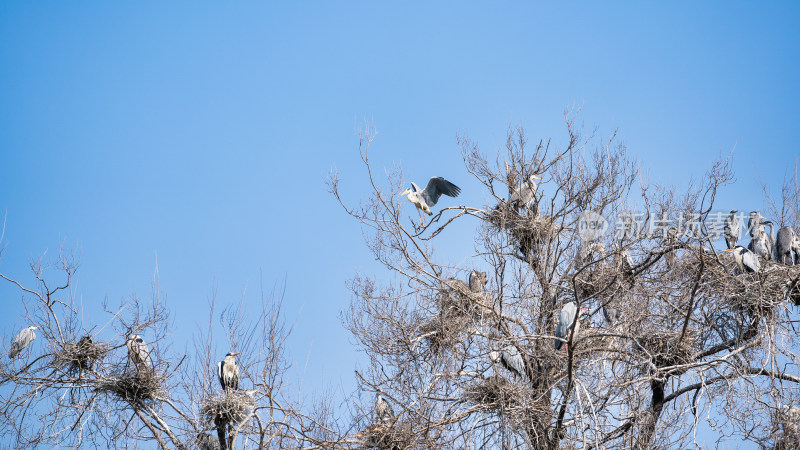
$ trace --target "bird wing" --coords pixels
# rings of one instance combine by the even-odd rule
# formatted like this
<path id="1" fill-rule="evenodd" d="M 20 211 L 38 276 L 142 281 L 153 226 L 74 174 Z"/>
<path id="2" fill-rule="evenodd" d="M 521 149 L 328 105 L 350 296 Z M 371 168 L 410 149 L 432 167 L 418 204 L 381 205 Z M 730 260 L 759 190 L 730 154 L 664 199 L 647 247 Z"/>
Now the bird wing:
<path id="1" fill-rule="evenodd" d="M 564 342 L 560 340 L 566 338 L 568 331 L 574 320 L 577 309 L 576 305 L 571 302 L 563 306 L 559 316 L 559 320 L 556 331 L 556 335 L 559 339 L 556 339 L 555 344 L 555 349 L 560 349 Z"/>
<path id="2" fill-rule="evenodd" d="M 748 251 L 743 252 L 742 259 L 742 263 L 748 271 L 756 272 L 760 270 L 760 263 L 755 253 Z"/>
<path id="3" fill-rule="evenodd" d="M 442 194 L 454 197 L 458 196 L 461 190 L 457 186 L 441 177 L 432 177 L 429 181 L 426 187 L 422 192 L 422 196 L 424 197 L 428 207 L 435 205 L 438 201 Z"/>
<path id="4" fill-rule="evenodd" d="M 525 364 L 522 356 L 519 351 L 515 346 L 511 345 L 506 348 L 503 353 L 503 357 L 508 367 L 514 371 L 521 376 L 525 376 L 526 372 Z"/>

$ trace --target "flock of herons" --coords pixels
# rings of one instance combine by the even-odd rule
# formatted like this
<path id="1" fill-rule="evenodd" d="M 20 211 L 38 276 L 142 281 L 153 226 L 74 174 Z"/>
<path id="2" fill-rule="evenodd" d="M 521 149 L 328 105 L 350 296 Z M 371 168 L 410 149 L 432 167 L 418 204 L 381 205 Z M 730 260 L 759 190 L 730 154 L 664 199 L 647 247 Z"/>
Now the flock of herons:
<path id="1" fill-rule="evenodd" d="M 773 223 L 756 211 L 749 213 L 748 230 L 751 240 L 747 248 L 738 244 L 741 229 L 737 211 L 733 210 L 726 219 L 723 230 L 728 249 L 723 252 L 732 252 L 736 265 L 735 274 L 760 271 L 760 258 L 788 265 L 800 264 L 800 237 L 791 227 L 782 226 L 773 238 Z M 457 197 L 461 191 L 460 187 L 441 177 L 432 177 L 425 188 L 421 190 L 413 181 L 410 188 L 401 193 L 422 212 L 432 216 L 431 209 L 443 195 Z M 580 320 L 576 320 L 578 308 L 575 302 L 570 302 L 561 307 L 554 343 L 555 350 L 560 350 L 569 340 L 572 333 L 578 334 Z M 516 376 L 527 378 L 526 366 L 522 356 L 516 346 L 510 345 L 499 351 L 491 351 L 489 355 L 491 361 L 502 365 Z M 217 374 L 223 391 L 237 390 L 239 383 L 239 371 L 235 358 L 239 353 L 226 353 L 224 360 L 217 364 Z M 531 175 L 510 194 L 508 205 L 517 208 L 530 208 L 534 202 L 539 176 Z M 138 335 L 131 335 L 126 342 L 129 358 L 139 370 L 153 368 L 147 343 Z M 34 325 L 22 330 L 13 340 L 8 356 L 13 359 L 36 338 Z M 377 393 L 375 407 L 377 417 L 382 423 L 394 419 L 393 409 L 381 394 Z M 603 251 L 602 244 L 590 243 L 581 248 L 579 256 L 587 257 L 591 253 Z M 634 264 L 627 251 L 620 250 L 622 270 L 630 270 Z M 612 308 L 604 308 L 603 312 L 607 321 L 614 322 L 620 313 Z M 587 312 L 589 308 L 581 308 L 581 314 Z"/>

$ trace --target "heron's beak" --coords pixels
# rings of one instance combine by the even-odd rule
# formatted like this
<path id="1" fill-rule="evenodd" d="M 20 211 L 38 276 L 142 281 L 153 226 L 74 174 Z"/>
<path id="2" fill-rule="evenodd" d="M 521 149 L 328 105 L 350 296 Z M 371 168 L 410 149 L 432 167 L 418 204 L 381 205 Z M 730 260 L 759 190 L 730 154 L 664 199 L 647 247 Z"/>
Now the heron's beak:
<path id="1" fill-rule="evenodd" d="M 735 249 L 727 249 L 723 251 L 723 253 L 730 252 L 734 250 Z"/>
<path id="2" fill-rule="evenodd" d="M 542 177 L 534 174 L 530 176 L 534 178 L 541 181 Z"/>
<path id="3" fill-rule="evenodd" d="M 399 196 L 403 196 L 408 194 L 412 191 L 410 189 L 406 189 L 406 190 L 402 192 Z"/>
<path id="4" fill-rule="evenodd" d="M 236 356 L 240 354 L 240 352 L 235 352 L 237 353 L 231 353 L 231 356 Z"/>

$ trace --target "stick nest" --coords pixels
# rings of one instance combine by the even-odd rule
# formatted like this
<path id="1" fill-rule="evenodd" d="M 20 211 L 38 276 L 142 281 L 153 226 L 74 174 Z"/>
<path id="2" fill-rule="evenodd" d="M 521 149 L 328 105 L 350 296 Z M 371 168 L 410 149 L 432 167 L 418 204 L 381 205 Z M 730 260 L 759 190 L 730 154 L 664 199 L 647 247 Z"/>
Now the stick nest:
<path id="1" fill-rule="evenodd" d="M 208 421 L 215 424 L 224 423 L 237 423 L 246 419 L 248 412 L 253 410 L 255 406 L 253 397 L 245 392 L 231 391 L 226 395 L 222 395 L 210 397 L 203 401 L 201 409 L 202 413 Z"/>
<path id="2" fill-rule="evenodd" d="M 164 375 L 153 370 L 139 370 L 135 369 L 112 375 L 100 381 L 97 389 L 101 392 L 105 392 L 113 394 L 129 403 L 136 404 L 142 404 L 156 400 L 161 396 L 165 379 Z"/>
<path id="3" fill-rule="evenodd" d="M 543 242 L 547 241 L 558 232 L 558 228 L 549 216 L 540 217 L 537 208 L 521 213 L 504 203 L 502 203 L 488 215 L 489 222 L 501 230 L 507 231 L 516 242 L 522 254 L 529 259 L 540 252 L 533 251 Z"/>
<path id="4" fill-rule="evenodd" d="M 59 349 L 53 354 L 55 366 L 64 368 L 69 373 L 79 373 L 85 370 L 90 370 L 110 349 L 110 345 L 106 343 L 95 343 L 87 336 L 82 338 L 76 343 L 69 342 Z"/>
<path id="5" fill-rule="evenodd" d="M 432 353 L 439 354 L 454 347 L 457 343 L 463 340 L 464 334 L 470 323 L 470 317 L 460 314 L 455 313 L 451 310 L 445 310 L 440 314 L 421 322 L 418 327 L 419 335 L 425 339 Z"/>
<path id="6" fill-rule="evenodd" d="M 486 411 L 509 414 L 511 411 L 520 410 L 523 406 L 519 401 L 525 395 L 522 388 L 511 383 L 505 378 L 499 375 L 495 375 L 479 382 L 466 389 L 464 394 L 467 400 L 479 406 Z"/>
<path id="7" fill-rule="evenodd" d="M 649 356 L 654 365 L 659 368 L 666 368 L 691 362 L 691 358 L 697 343 L 697 331 L 688 327 L 682 340 L 680 340 L 681 330 L 653 331 L 639 337 L 637 340 L 640 346 L 636 348 Z M 677 371 L 673 371 L 674 376 L 683 373 L 687 370 L 685 369 L 680 369 Z"/>
<path id="8" fill-rule="evenodd" d="M 363 448 L 367 449 L 388 450 L 419 449 L 438 448 L 440 446 L 430 438 L 425 439 L 416 435 L 409 426 L 396 423 L 392 424 L 378 423 L 357 434 L 357 438 L 361 440 Z"/>

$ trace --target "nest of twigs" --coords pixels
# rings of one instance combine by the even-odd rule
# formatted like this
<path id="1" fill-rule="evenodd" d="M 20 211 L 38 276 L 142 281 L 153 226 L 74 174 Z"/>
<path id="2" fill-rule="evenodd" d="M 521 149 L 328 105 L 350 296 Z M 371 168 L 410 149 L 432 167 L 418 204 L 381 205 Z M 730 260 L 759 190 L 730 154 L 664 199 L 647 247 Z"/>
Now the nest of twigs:
<path id="1" fill-rule="evenodd" d="M 463 339 L 465 331 L 468 327 L 470 323 L 470 317 L 460 314 L 456 314 L 452 312 L 443 311 L 442 313 L 427 320 L 422 321 L 418 327 L 419 336 L 424 338 L 432 353 L 437 354 L 452 348 Z"/>
<path id="2" fill-rule="evenodd" d="M 85 370 L 90 370 L 110 349 L 109 345 L 105 343 L 95 343 L 90 337 L 85 336 L 76 343 L 67 343 L 53 354 L 56 366 L 66 368 L 67 373 L 80 373 Z"/>
<path id="3" fill-rule="evenodd" d="M 439 308 L 446 315 L 457 315 L 472 316 L 478 318 L 491 310 L 491 294 L 484 292 L 473 292 L 465 282 L 458 280 L 447 280 L 446 287 L 441 290 L 438 297 Z"/>
<path id="4" fill-rule="evenodd" d="M 637 341 L 640 347 L 636 348 L 650 356 L 653 364 L 659 369 L 682 365 L 691 362 L 691 358 L 697 343 L 697 331 L 688 327 L 685 334 L 681 340 L 681 330 L 653 331 L 639 337 Z M 676 375 L 683 373 L 688 369 L 682 368 L 671 372 Z"/>
<path id="5" fill-rule="evenodd" d="M 409 426 L 398 423 L 378 423 L 357 434 L 364 448 L 368 449 L 389 450 L 399 450 L 417 448 L 435 448 L 439 446 L 429 439 L 425 439 L 418 436 L 414 433 Z"/>
<path id="6" fill-rule="evenodd" d="M 141 404 L 152 401 L 160 397 L 162 392 L 165 377 L 154 370 L 138 370 L 134 369 L 107 377 L 99 382 L 98 387 L 99 391 L 113 394 L 129 403 L 137 404 Z"/>
<path id="7" fill-rule="evenodd" d="M 245 392 L 231 391 L 224 395 L 215 396 L 205 399 L 202 404 L 201 411 L 208 421 L 215 424 L 226 423 L 237 423 L 245 420 L 249 413 L 255 406 L 253 397 Z"/>
<path id="8" fill-rule="evenodd" d="M 577 289 L 577 295 L 581 298 L 590 298 L 597 297 L 604 299 L 618 296 L 624 294 L 630 287 L 624 278 L 613 265 L 602 262 L 597 262 L 588 268 L 578 273 L 575 279 L 575 285 Z M 601 291 L 603 293 L 598 296 Z"/>
<path id="9" fill-rule="evenodd" d="M 539 216 L 537 208 L 530 210 L 526 209 L 522 213 L 505 204 L 501 204 L 489 214 L 488 220 L 499 229 L 506 230 L 516 242 L 520 251 L 529 260 L 538 253 L 534 251 L 541 243 L 549 240 L 551 236 L 557 233 L 558 228 L 549 216 Z"/>
<path id="10" fill-rule="evenodd" d="M 520 392 L 521 388 L 511 383 L 505 378 L 499 375 L 495 375 L 484 379 L 478 383 L 473 385 L 466 389 L 464 395 L 467 400 L 479 406 L 486 411 L 509 414 L 508 413 L 521 408 L 520 399 L 525 395 Z"/>

